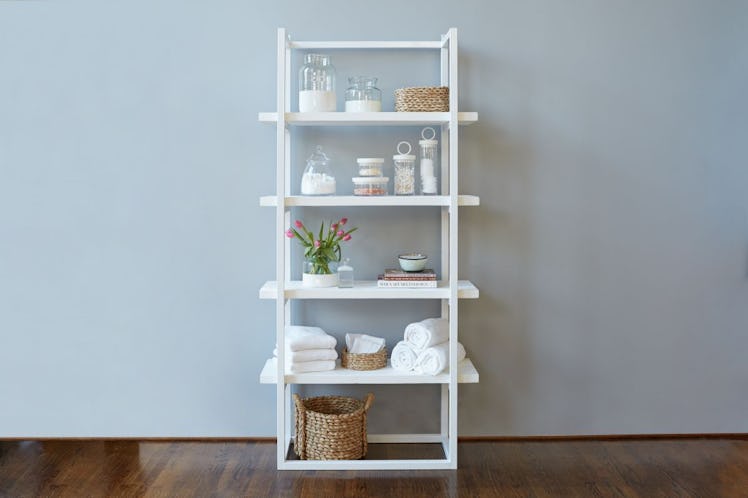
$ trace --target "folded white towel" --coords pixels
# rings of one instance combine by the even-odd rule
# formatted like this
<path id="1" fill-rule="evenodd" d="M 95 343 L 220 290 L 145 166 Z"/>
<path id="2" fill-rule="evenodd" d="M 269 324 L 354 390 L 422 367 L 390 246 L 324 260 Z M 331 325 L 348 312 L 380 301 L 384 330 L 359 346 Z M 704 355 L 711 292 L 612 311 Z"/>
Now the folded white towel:
<path id="1" fill-rule="evenodd" d="M 286 369 L 293 373 L 316 372 L 334 370 L 336 366 L 336 362 L 333 360 L 322 360 L 318 361 L 313 361 L 293 363 Z"/>
<path id="2" fill-rule="evenodd" d="M 430 347 L 421 352 L 415 362 L 415 372 L 430 375 L 436 375 L 443 371 L 449 364 L 449 348 L 450 342 L 446 342 Z M 464 359 L 466 355 L 464 347 L 458 341 L 457 346 L 457 360 L 458 362 Z"/>
<path id="3" fill-rule="evenodd" d="M 286 348 L 285 355 L 285 361 L 287 364 L 294 363 L 325 360 L 334 360 L 338 358 L 338 352 L 334 349 L 311 349 L 299 351 L 291 351 Z M 273 356 L 277 357 L 277 347 L 273 352 Z"/>
<path id="4" fill-rule="evenodd" d="M 414 369 L 417 357 L 418 356 L 416 352 L 410 344 L 404 341 L 399 341 L 392 350 L 391 359 L 391 365 L 395 370 L 404 371 L 411 371 Z"/>
<path id="5" fill-rule="evenodd" d="M 334 349 L 337 343 L 336 339 L 332 336 L 327 334 L 320 327 L 296 326 L 287 326 L 285 332 L 285 339 L 286 347 L 291 351 L 300 351 L 314 349 Z"/>
<path id="6" fill-rule="evenodd" d="M 404 340 L 410 344 L 417 350 L 423 350 L 431 346 L 445 342 L 449 339 L 449 323 L 447 319 L 435 318 L 430 318 L 420 322 L 412 323 L 407 326 L 404 332 Z"/>
<path id="7" fill-rule="evenodd" d="M 348 352 L 358 354 L 367 354 L 376 353 L 385 347 L 385 339 L 383 338 L 375 337 L 364 334 L 353 334 L 347 333 L 345 339 Z"/>

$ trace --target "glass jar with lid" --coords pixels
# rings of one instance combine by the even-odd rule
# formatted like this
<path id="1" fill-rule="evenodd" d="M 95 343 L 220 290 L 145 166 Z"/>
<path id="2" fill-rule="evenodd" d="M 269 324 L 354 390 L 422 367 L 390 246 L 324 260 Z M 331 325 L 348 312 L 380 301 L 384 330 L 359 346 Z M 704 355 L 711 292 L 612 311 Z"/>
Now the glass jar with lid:
<path id="1" fill-rule="evenodd" d="M 359 196 L 380 196 L 387 195 L 389 178 L 387 177 L 372 177 L 368 176 L 366 177 L 353 177 L 352 179 L 354 186 L 354 195 Z"/>
<path id="2" fill-rule="evenodd" d="M 384 158 L 357 158 L 358 170 L 359 177 L 381 177 L 383 173 Z"/>
<path id="3" fill-rule="evenodd" d="M 299 112 L 336 112 L 336 101 L 335 86 L 336 72 L 328 55 L 310 53 L 305 55 L 304 63 L 299 72 Z"/>
<path id="4" fill-rule="evenodd" d="M 395 195 L 411 195 L 415 194 L 415 155 L 410 154 L 412 148 L 409 142 L 403 141 L 398 144 L 397 149 L 398 154 L 393 156 L 394 166 L 394 191 Z M 401 150 L 403 146 L 407 146 L 407 152 Z"/>
<path id="5" fill-rule="evenodd" d="M 350 86 L 345 93 L 345 112 L 381 112 L 382 91 L 375 86 L 377 82 L 377 78 L 373 77 L 357 76 L 348 78 Z"/>
<path id="6" fill-rule="evenodd" d="M 301 184 L 301 191 L 302 195 L 334 195 L 336 191 L 336 181 L 330 168 L 330 158 L 323 152 L 322 147 L 318 145 L 313 153 L 308 157 L 306 167 L 303 173 Z"/>
<path id="7" fill-rule="evenodd" d="M 421 134 L 422 140 L 419 141 L 421 151 L 420 158 L 421 193 L 427 195 L 432 195 L 437 194 L 437 178 L 436 173 L 439 167 L 437 156 L 438 142 L 436 139 L 436 132 L 431 126 L 423 129 Z"/>

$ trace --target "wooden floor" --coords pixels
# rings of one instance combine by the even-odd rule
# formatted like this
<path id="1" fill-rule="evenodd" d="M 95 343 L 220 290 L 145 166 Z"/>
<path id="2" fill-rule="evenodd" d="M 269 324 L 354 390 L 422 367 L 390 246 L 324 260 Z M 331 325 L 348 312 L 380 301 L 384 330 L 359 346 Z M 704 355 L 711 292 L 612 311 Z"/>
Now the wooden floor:
<path id="1" fill-rule="evenodd" d="M 528 496 L 550 497 L 573 496 L 718 497 L 748 497 L 748 439 L 680 439 L 667 440 L 464 442 L 459 445 L 460 468 L 456 471 L 341 471 L 307 472 L 275 470 L 275 443 L 249 442 L 174 442 L 98 441 L 0 442 L 0 496 L 4 497 L 195 496 L 251 496 L 264 497 L 289 496 L 333 498 L 347 496 L 425 497 L 434 498 L 446 496 L 491 497 Z M 387 448 L 376 448 L 380 454 L 387 454 Z"/>

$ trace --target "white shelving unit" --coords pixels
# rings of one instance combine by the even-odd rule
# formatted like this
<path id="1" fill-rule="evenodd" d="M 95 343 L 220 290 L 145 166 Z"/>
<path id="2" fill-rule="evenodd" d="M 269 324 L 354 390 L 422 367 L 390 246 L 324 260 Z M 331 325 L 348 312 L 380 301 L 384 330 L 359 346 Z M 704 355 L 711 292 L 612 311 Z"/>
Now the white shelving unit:
<path id="1" fill-rule="evenodd" d="M 458 126 L 475 123 L 479 118 L 477 112 L 458 112 L 458 77 L 457 30 L 453 27 L 437 41 L 291 41 L 284 28 L 278 30 L 277 59 L 277 112 L 261 112 L 258 117 L 260 122 L 272 124 L 276 126 L 276 195 L 261 197 L 259 205 L 276 208 L 276 256 L 275 281 L 267 281 L 260 290 L 260 298 L 276 300 L 276 344 L 283 344 L 285 328 L 290 322 L 292 301 L 298 299 L 437 299 L 441 301 L 441 316 L 449 319 L 450 335 L 449 370 L 434 377 L 396 371 L 389 364 L 385 369 L 363 372 L 344 369 L 338 364 L 334 371 L 297 374 L 286 373 L 283 348 L 279 348 L 277 359 L 268 359 L 260 375 L 261 383 L 276 384 L 277 416 L 277 465 L 279 470 L 411 469 L 457 469 L 457 436 L 458 384 L 479 382 L 479 374 L 469 357 L 457 363 L 458 300 L 479 298 L 479 291 L 470 281 L 458 279 L 458 211 L 460 206 L 478 206 L 479 197 L 458 194 Z M 353 288 L 308 288 L 291 279 L 290 242 L 283 234 L 291 222 L 290 211 L 291 207 L 318 207 L 323 206 L 367 206 L 373 208 L 387 206 L 439 206 L 441 213 L 441 259 L 442 279 L 436 288 L 414 289 L 378 288 L 375 281 L 357 281 Z M 292 460 L 287 457 L 293 435 L 291 429 L 292 416 L 291 389 L 292 384 L 441 384 L 440 432 L 433 434 L 370 434 L 368 440 L 373 443 L 441 443 L 444 458 L 412 460 Z M 290 127 L 297 126 L 427 126 L 438 127 L 441 146 L 440 195 L 400 197 L 394 196 L 372 197 L 341 196 L 309 197 L 290 194 Z M 449 112 L 309 113 L 291 112 L 291 51 L 297 49 L 333 50 L 402 49 L 436 50 L 440 53 L 442 86 L 449 86 Z"/>

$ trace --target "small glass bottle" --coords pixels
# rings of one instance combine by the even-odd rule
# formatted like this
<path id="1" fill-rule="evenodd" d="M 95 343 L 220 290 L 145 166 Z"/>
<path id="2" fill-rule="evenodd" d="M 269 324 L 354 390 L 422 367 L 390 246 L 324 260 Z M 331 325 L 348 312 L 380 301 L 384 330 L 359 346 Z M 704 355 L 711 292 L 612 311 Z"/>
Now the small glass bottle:
<path id="1" fill-rule="evenodd" d="M 410 154 L 412 148 L 410 143 L 403 141 L 398 144 L 397 148 L 398 154 L 393 156 L 394 166 L 394 195 L 413 195 L 415 192 L 415 155 Z M 407 152 L 403 153 L 401 149 L 402 145 L 407 145 Z"/>
<path id="2" fill-rule="evenodd" d="M 361 76 L 347 78 L 351 86 L 345 91 L 345 112 L 381 112 L 382 91 L 375 86 L 378 78 Z"/>
<path id="3" fill-rule="evenodd" d="M 315 149 L 315 152 L 308 157 L 306 167 L 303 173 L 301 184 L 301 195 L 334 195 L 336 191 L 336 181 L 330 168 L 330 160 L 327 155 L 323 152 L 322 147 L 318 145 Z"/>
<path id="4" fill-rule="evenodd" d="M 299 112 L 336 112 L 336 101 L 335 86 L 336 72 L 328 55 L 316 54 L 306 54 L 304 58 L 304 64 L 299 72 Z"/>
<path id="5" fill-rule="evenodd" d="M 437 188 L 437 178 L 436 174 L 438 170 L 437 151 L 438 142 L 435 138 L 437 133 L 433 128 L 427 127 L 422 130 L 422 138 L 419 142 L 421 150 L 420 168 L 421 188 L 421 193 L 425 195 L 434 195 L 438 193 Z M 428 139 L 426 136 L 429 130 L 432 136 Z"/>
<path id="6" fill-rule="evenodd" d="M 350 288 L 354 287 L 354 281 L 353 268 L 350 264 L 350 258 L 344 258 L 341 264 L 338 268 L 338 272 L 339 282 L 338 287 L 343 288 Z"/>

